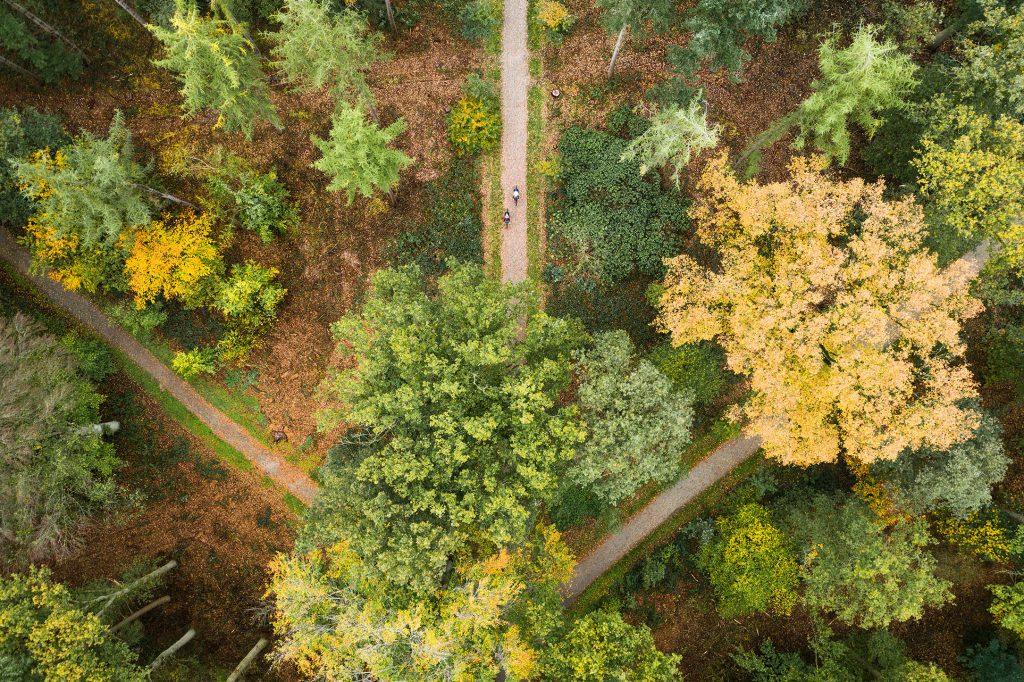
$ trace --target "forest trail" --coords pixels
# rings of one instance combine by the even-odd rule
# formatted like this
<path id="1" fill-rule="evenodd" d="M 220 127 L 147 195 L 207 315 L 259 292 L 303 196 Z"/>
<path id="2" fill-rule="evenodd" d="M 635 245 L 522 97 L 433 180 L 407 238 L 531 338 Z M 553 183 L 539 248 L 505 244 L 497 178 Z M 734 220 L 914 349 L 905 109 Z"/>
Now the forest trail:
<path id="1" fill-rule="evenodd" d="M 501 251 L 502 282 L 520 282 L 526 280 L 528 269 L 527 220 L 527 203 L 530 199 L 526 190 L 526 174 L 528 139 L 528 93 L 530 82 L 527 42 L 527 0 L 505 0 L 502 36 L 501 71 L 502 138 L 501 143 L 501 188 L 504 206 L 509 210 L 511 219 L 509 226 L 502 228 Z M 511 192 L 518 185 L 522 194 L 517 206 L 512 203 Z"/>
<path id="2" fill-rule="evenodd" d="M 32 275 L 29 270 L 30 257 L 26 249 L 17 244 L 7 229 L 0 228 L 0 258 L 29 280 L 57 307 L 93 331 L 113 347 L 128 357 L 209 428 L 219 438 L 242 454 L 259 470 L 307 505 L 311 502 L 317 491 L 317 485 L 309 476 L 261 443 L 206 400 L 190 385 L 165 365 L 125 330 L 115 324 L 97 307 L 81 295 L 64 289 L 62 285 L 46 277 Z"/>
<path id="3" fill-rule="evenodd" d="M 567 605 L 572 603 L 598 578 L 613 566 L 664 522 L 757 451 L 761 441 L 759 436 L 743 435 L 725 442 L 698 464 L 672 487 L 662 492 L 622 525 L 618 531 L 608 536 L 595 548 L 577 563 L 572 578 L 564 587 L 563 594 Z M 952 285 L 958 286 L 978 276 L 992 254 L 992 246 L 986 241 L 948 266 L 944 272 L 948 275 Z"/>

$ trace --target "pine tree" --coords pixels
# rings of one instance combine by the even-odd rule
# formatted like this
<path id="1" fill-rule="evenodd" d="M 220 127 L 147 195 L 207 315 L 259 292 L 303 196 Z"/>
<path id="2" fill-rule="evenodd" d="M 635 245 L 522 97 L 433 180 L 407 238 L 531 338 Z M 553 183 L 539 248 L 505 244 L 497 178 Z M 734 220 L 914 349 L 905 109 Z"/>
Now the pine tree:
<path id="1" fill-rule="evenodd" d="M 281 11 L 273 17 L 282 27 L 270 36 L 276 43 L 272 53 L 276 59 L 275 65 L 284 73 L 288 81 L 302 91 L 314 91 L 329 85 L 337 101 L 365 107 L 375 116 L 374 99 L 366 79 L 366 73 L 378 62 L 389 57 L 381 48 L 383 36 L 371 30 L 364 15 L 354 11 L 331 12 L 323 0 L 287 0 Z"/>
<path id="2" fill-rule="evenodd" d="M 231 131 L 240 130 L 250 139 L 257 118 L 262 117 L 280 130 L 280 121 L 269 98 L 269 89 L 254 45 L 246 38 L 240 25 L 225 20 L 201 16 L 194 2 L 180 0 L 171 21 L 171 29 L 154 26 L 148 27 L 166 48 L 167 56 L 153 63 L 175 73 L 180 84 L 186 117 L 208 108 L 217 111 L 219 115 L 214 127 Z"/>
<path id="3" fill-rule="evenodd" d="M 359 108 L 343 105 L 333 117 L 330 138 L 325 140 L 311 135 L 311 141 L 321 151 L 322 157 L 313 166 L 332 178 L 327 190 L 346 192 L 349 205 L 353 202 L 356 194 L 369 199 L 376 190 L 385 191 L 392 197 L 394 185 L 399 181 L 400 171 L 412 163 L 413 159 L 402 152 L 387 146 L 407 128 L 404 119 L 399 119 L 384 129 L 366 121 L 363 111 Z"/>
<path id="4" fill-rule="evenodd" d="M 709 125 L 703 97 L 694 97 L 686 107 L 673 106 L 660 111 L 652 117 L 649 128 L 638 137 L 633 139 L 621 157 L 622 161 L 639 161 L 641 174 L 645 174 L 651 170 L 667 164 L 671 165 L 672 171 L 671 177 L 678 189 L 680 185 L 680 176 L 692 157 L 717 146 L 720 127 L 716 125 Z"/>

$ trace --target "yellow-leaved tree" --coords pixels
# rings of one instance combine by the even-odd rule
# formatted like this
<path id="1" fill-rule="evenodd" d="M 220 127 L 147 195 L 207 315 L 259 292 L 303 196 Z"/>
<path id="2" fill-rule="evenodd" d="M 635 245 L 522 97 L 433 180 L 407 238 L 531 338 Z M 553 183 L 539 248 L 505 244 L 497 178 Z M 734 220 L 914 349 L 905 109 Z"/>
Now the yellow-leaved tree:
<path id="1" fill-rule="evenodd" d="M 199 300 L 202 281 L 217 273 L 220 263 L 220 255 L 211 235 L 213 226 L 212 219 L 206 214 L 197 215 L 188 210 L 173 219 L 157 220 L 135 231 L 131 238 L 131 248 L 124 267 L 137 307 L 142 308 L 160 296 L 166 299 Z"/>
<path id="2" fill-rule="evenodd" d="M 941 271 L 934 255 L 923 246 L 925 231 L 921 210 L 912 200 L 885 201 L 882 184 L 832 180 L 824 174 L 825 161 L 817 157 L 793 161 L 789 181 L 765 185 L 737 182 L 723 156 L 710 163 L 700 183 L 701 198 L 691 210 L 703 243 L 716 248 L 720 262 L 713 271 L 686 255 L 670 260 L 658 323 L 677 345 L 715 338 L 726 350 L 730 370 L 749 376 L 752 393 L 743 409 L 751 431 L 761 435 L 766 454 L 783 462 L 805 465 L 836 460 L 841 453 L 864 462 L 894 459 L 907 448 L 931 447 L 941 451 L 969 437 L 978 426 L 978 414 L 961 403 L 976 395 L 975 383 L 963 361 L 964 347 L 960 339 L 961 321 L 978 313 L 982 305 L 967 292 L 968 278 L 956 267 Z"/>

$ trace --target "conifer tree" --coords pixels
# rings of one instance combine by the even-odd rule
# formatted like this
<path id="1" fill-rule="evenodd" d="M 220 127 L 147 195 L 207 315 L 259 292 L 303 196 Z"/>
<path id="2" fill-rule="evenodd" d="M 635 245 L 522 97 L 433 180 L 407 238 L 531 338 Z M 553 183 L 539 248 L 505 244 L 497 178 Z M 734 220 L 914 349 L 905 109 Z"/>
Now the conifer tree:
<path id="1" fill-rule="evenodd" d="M 676 4 L 671 0 L 597 0 L 598 7 L 602 10 L 601 23 L 610 34 L 618 36 L 610 59 L 608 71 L 609 78 L 613 75 L 615 66 L 628 30 L 632 28 L 636 32 L 643 31 L 649 23 L 655 32 L 665 31 L 671 24 Z"/>
<path id="2" fill-rule="evenodd" d="M 719 126 L 708 124 L 704 99 L 698 96 L 694 98 L 685 106 L 671 106 L 655 114 L 651 119 L 649 128 L 638 137 L 633 139 L 621 157 L 622 161 L 639 161 L 641 175 L 655 168 L 668 164 L 672 169 L 671 178 L 679 189 L 681 174 L 693 156 L 718 146 Z"/>
<path id="3" fill-rule="evenodd" d="M 356 11 L 330 12 L 326 3 L 321 0 L 286 0 L 281 11 L 273 17 L 282 27 L 271 36 L 276 42 L 273 52 L 275 64 L 285 75 L 288 81 L 301 91 L 314 91 L 329 85 L 337 102 L 366 107 L 375 118 L 374 99 L 366 80 L 366 74 L 377 62 L 388 58 L 381 48 L 383 36 L 371 30 L 365 17 Z"/>
<path id="4" fill-rule="evenodd" d="M 261 117 L 280 130 L 280 121 L 269 98 L 269 89 L 255 48 L 240 26 L 227 20 L 201 16 L 194 2 L 179 1 L 169 30 L 155 25 L 148 27 L 164 45 L 168 56 L 153 63 L 175 73 L 180 84 L 185 116 L 192 116 L 204 109 L 212 109 L 219 114 L 214 127 L 231 131 L 240 130 L 250 139 L 257 117 Z"/>
<path id="5" fill-rule="evenodd" d="M 47 84 L 53 84 L 64 77 L 77 78 L 82 72 L 83 54 L 79 48 L 65 37 L 63 33 L 31 11 L 20 2 L 5 0 L 0 5 L 0 67 L 4 66 L 17 73 L 40 79 Z"/>
<path id="6" fill-rule="evenodd" d="M 389 146 L 392 141 L 406 129 L 406 123 L 401 118 L 385 128 L 381 128 L 367 121 L 361 108 L 343 105 L 333 117 L 329 140 L 311 136 L 311 140 L 323 156 L 312 165 L 332 178 L 327 188 L 331 191 L 345 191 L 350 205 L 357 194 L 366 198 L 371 197 L 375 191 L 384 191 L 393 197 L 393 188 L 399 180 L 400 171 L 412 163 L 413 159 L 402 152 Z"/>

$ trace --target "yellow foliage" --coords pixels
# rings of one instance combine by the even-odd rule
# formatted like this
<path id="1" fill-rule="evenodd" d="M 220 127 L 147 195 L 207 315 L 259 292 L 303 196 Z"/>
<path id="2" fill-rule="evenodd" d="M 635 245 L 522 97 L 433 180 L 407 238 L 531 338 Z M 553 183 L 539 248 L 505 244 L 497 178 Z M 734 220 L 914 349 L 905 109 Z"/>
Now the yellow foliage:
<path id="1" fill-rule="evenodd" d="M 1013 550 L 1007 530 L 1000 522 L 998 512 L 994 508 L 983 515 L 976 511 L 964 519 L 953 517 L 939 519 L 936 523 L 936 529 L 939 535 L 952 544 L 957 546 L 982 559 L 1000 562 L 1007 561 L 1011 558 Z"/>
<path id="2" fill-rule="evenodd" d="M 978 426 L 977 413 L 960 405 L 977 394 L 973 380 L 963 361 L 960 322 L 978 313 L 982 305 L 968 294 L 968 282 L 955 271 L 940 271 L 935 256 L 923 246 L 925 231 L 920 209 L 911 200 L 885 201 L 882 184 L 832 181 L 822 173 L 826 163 L 820 158 L 794 160 L 789 181 L 765 185 L 740 183 L 727 168 L 724 155 L 710 163 L 698 186 L 702 197 L 691 210 L 701 239 L 721 254 L 721 268 L 713 272 L 686 255 L 670 260 L 658 323 L 677 345 L 716 338 L 726 350 L 729 369 L 749 377 L 753 395 L 743 408 L 752 431 L 762 436 L 766 454 L 783 462 L 804 465 L 835 460 L 841 450 L 863 462 L 895 458 L 904 450 L 927 446 L 943 450 L 967 438 Z"/>
<path id="3" fill-rule="evenodd" d="M 130 289 L 134 292 L 136 304 L 140 309 L 161 295 L 166 299 L 191 299 L 197 294 L 201 282 L 214 273 L 219 259 L 217 248 L 211 237 L 212 220 L 206 213 L 198 216 L 187 210 L 171 224 L 168 220 L 154 221 L 149 226 L 138 229 L 131 238 L 131 247 L 125 266 Z"/>
<path id="4" fill-rule="evenodd" d="M 459 100 L 449 116 L 448 125 L 449 138 L 458 154 L 471 154 L 488 150 L 496 146 L 500 136 L 500 115 L 478 98 L 464 97 Z"/>
<path id="5" fill-rule="evenodd" d="M 541 0 L 536 17 L 540 24 L 548 30 L 558 33 L 564 33 L 568 31 L 574 23 L 574 19 L 565 6 L 556 0 Z"/>
<path id="6" fill-rule="evenodd" d="M 367 202 L 366 213 L 367 217 L 374 218 L 380 217 L 388 213 L 389 209 L 389 205 L 382 198 L 375 196 Z"/>

